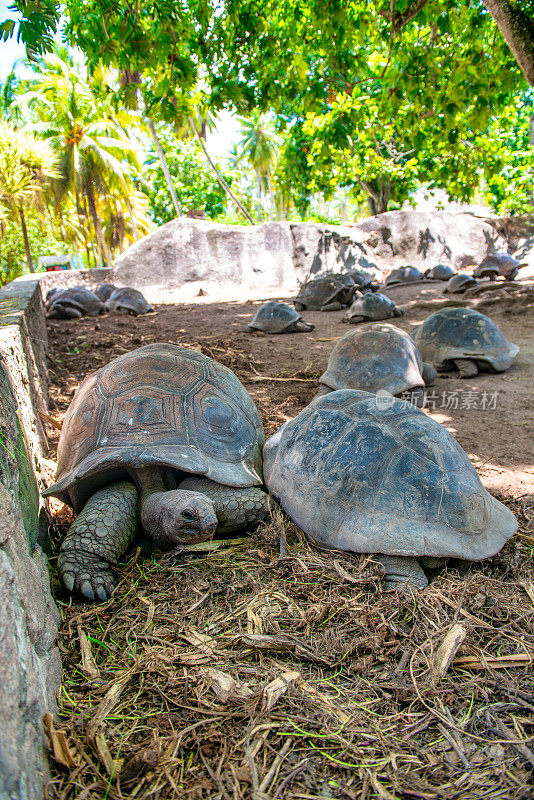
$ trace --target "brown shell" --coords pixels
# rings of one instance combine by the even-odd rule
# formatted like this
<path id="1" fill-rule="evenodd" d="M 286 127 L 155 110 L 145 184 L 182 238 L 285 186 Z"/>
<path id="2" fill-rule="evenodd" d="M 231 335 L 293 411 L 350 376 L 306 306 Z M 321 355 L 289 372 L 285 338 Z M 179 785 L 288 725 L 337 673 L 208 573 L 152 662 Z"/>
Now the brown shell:
<path id="1" fill-rule="evenodd" d="M 170 344 L 151 344 L 117 358 L 85 379 L 77 391 L 66 414 L 59 443 L 56 482 L 46 493 L 76 506 L 86 497 L 120 473 L 130 473 L 137 468 L 149 465 L 160 465 L 207 477 L 225 485 L 243 487 L 262 484 L 261 451 L 264 440 L 262 423 L 253 401 L 232 371 L 199 352 Z"/>

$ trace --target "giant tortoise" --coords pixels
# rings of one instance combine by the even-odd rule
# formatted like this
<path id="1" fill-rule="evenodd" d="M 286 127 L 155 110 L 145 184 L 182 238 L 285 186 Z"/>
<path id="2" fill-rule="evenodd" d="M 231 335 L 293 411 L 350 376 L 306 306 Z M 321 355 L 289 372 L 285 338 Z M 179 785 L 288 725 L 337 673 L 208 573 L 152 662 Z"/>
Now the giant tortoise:
<path id="1" fill-rule="evenodd" d="M 467 289 L 478 285 L 478 280 L 467 273 L 456 273 L 448 280 L 443 290 L 444 293 L 450 293 L 459 294 L 464 293 Z"/>
<path id="2" fill-rule="evenodd" d="M 285 303 L 273 301 L 269 301 L 261 306 L 250 323 L 243 328 L 247 332 L 257 330 L 273 334 L 303 332 L 311 332 L 315 327 L 312 323 L 305 322 L 295 309 Z"/>
<path id="3" fill-rule="evenodd" d="M 78 513 L 61 547 L 58 565 L 64 585 L 91 600 L 108 598 L 114 586 L 113 568 L 131 543 L 139 524 L 160 548 L 181 545 L 209 538 L 217 530 L 229 531 L 258 521 L 267 513 L 267 497 L 262 488 L 261 452 L 264 436 L 261 420 L 253 401 L 232 371 L 195 350 L 168 344 L 151 344 L 117 358 L 85 379 L 77 391 L 66 414 L 59 442 L 56 481 L 46 492 L 71 505 Z"/>
<path id="4" fill-rule="evenodd" d="M 296 311 L 309 310 L 334 311 L 351 304 L 356 290 L 355 283 L 329 276 L 324 276 L 307 281 L 301 286 L 298 294 L 294 301 Z"/>
<path id="5" fill-rule="evenodd" d="M 495 253 L 486 256 L 478 266 L 473 275 L 478 278 L 488 277 L 492 280 L 499 276 L 505 277 L 506 280 L 513 280 L 517 275 L 520 267 L 525 265 L 518 261 L 512 256 L 506 253 Z"/>
<path id="6" fill-rule="evenodd" d="M 313 542 L 322 547 L 377 555 L 384 568 L 387 588 L 406 584 L 420 589 L 429 583 L 422 566 L 435 566 L 438 560 L 452 557 L 476 561 L 494 555 L 514 533 L 518 526 L 514 515 L 485 489 L 467 455 L 446 428 L 409 403 L 395 398 L 346 389 L 317 398 L 269 439 L 264 448 L 264 474 L 267 487 L 289 516 Z"/>
<path id="7" fill-rule="evenodd" d="M 342 321 L 352 324 L 368 321 L 378 321 L 394 317 L 398 317 L 404 314 L 404 310 L 400 309 L 396 306 L 395 302 L 382 293 L 376 292 L 366 292 L 356 296 L 355 300 L 345 314 Z"/>
<path id="8" fill-rule="evenodd" d="M 107 299 L 105 304 L 108 311 L 118 310 L 125 311 L 134 316 L 150 313 L 154 309 L 146 300 L 141 292 L 131 287 L 124 287 L 122 288 L 116 288 Z"/>
<path id="9" fill-rule="evenodd" d="M 431 365 L 424 365 L 416 346 L 409 335 L 393 325 L 386 323 L 375 323 L 348 333 L 339 340 L 331 352 L 326 370 L 319 379 L 320 384 L 318 396 L 340 389 L 356 389 L 375 393 L 381 390 L 397 396 L 402 396 L 418 405 L 423 405 L 425 381 L 423 374 L 426 366 L 426 382 L 431 383 L 430 377 L 435 378 L 436 374 Z"/>
<path id="10" fill-rule="evenodd" d="M 406 266 L 401 268 L 395 269 L 389 274 L 385 282 L 385 286 L 391 286 L 423 280 L 424 276 L 416 267 L 410 266 Z"/>
<path id="11" fill-rule="evenodd" d="M 105 306 L 93 292 L 82 287 L 74 287 L 59 291 L 51 295 L 47 295 L 47 301 L 44 306 L 47 310 L 46 316 L 51 319 L 75 319 L 84 316 L 97 316 L 105 311 Z"/>
<path id="12" fill-rule="evenodd" d="M 454 276 L 455 272 L 451 266 L 444 264 L 438 264 L 433 267 L 426 270 L 424 274 L 425 278 L 429 280 L 443 281 L 447 281 Z"/>
<path id="13" fill-rule="evenodd" d="M 479 370 L 494 372 L 502 372 L 509 368 L 519 351 L 519 347 L 506 339 L 496 324 L 488 317 L 475 310 L 467 308 L 444 308 L 433 313 L 420 325 L 414 330 L 413 337 L 423 358 L 434 365 L 438 372 L 447 372 L 456 367 L 459 371 L 459 378 L 468 378 L 475 377 Z"/>

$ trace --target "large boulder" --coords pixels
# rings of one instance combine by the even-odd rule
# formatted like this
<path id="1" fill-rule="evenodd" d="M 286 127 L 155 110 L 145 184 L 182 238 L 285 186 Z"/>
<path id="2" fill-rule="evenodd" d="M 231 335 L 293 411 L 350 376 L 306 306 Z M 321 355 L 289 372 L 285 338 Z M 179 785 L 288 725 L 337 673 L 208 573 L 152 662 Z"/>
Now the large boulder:
<path id="1" fill-rule="evenodd" d="M 232 297 L 236 299 L 259 292 L 264 294 L 271 291 L 292 292 L 296 282 L 292 254 L 293 250 L 289 224 L 273 222 L 257 226 L 226 225 L 200 220 L 180 218 L 167 223 L 131 246 L 116 259 L 112 275 L 113 283 L 122 286 L 132 286 L 142 291 L 151 302 L 166 302 L 172 295 L 174 300 L 192 298 L 201 289 L 216 297 Z"/>
<path id="2" fill-rule="evenodd" d="M 364 219 L 354 225 L 367 248 L 371 250 L 378 265 L 387 270 L 406 265 L 412 265 L 423 271 L 439 263 L 447 264 L 457 269 L 478 265 L 488 253 L 507 251 L 507 243 L 491 224 L 470 214 L 427 211 L 403 210 L 388 212 Z"/>

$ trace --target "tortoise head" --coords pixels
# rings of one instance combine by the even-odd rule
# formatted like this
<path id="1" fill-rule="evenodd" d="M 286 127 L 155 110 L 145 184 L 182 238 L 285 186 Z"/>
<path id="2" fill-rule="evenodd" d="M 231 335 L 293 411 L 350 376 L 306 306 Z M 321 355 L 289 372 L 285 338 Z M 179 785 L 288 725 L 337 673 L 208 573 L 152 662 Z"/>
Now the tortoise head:
<path id="1" fill-rule="evenodd" d="M 200 492 L 177 489 L 169 491 L 151 493 L 143 499 L 141 506 L 141 520 L 144 530 L 148 533 L 158 546 L 163 549 L 206 540 L 212 537 L 217 527 L 217 518 L 213 503 L 208 497 Z"/>

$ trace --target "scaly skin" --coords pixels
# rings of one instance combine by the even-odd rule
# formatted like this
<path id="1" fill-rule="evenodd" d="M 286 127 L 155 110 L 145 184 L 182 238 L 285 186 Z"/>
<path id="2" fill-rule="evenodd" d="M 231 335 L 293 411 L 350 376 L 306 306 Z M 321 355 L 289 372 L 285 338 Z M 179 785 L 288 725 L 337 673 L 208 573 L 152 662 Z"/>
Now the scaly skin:
<path id="1" fill-rule="evenodd" d="M 454 363 L 459 371 L 459 378 L 464 379 L 472 378 L 478 376 L 478 367 L 475 360 L 467 359 L 454 359 Z"/>
<path id="2" fill-rule="evenodd" d="M 227 533 L 253 525 L 257 524 L 269 514 L 269 499 L 265 491 L 257 487 L 236 488 L 220 484 L 203 477 L 190 476 L 180 483 L 179 490 L 188 490 L 202 493 L 212 500 L 218 520 L 217 532 Z"/>
<path id="3" fill-rule="evenodd" d="M 412 557 L 392 556 L 379 554 L 374 558 L 381 563 L 385 570 L 384 581 L 384 588 L 387 590 L 411 591 L 423 589 L 428 585 L 428 580 L 417 559 Z"/>
<path id="4" fill-rule="evenodd" d="M 64 584 L 68 590 L 80 593 L 88 600 L 106 600 L 111 594 L 115 585 L 113 569 L 134 538 L 138 524 L 138 492 L 135 486 L 126 480 L 105 487 L 94 494 L 87 502 L 70 528 L 62 544 L 58 560 L 58 567 Z"/>

